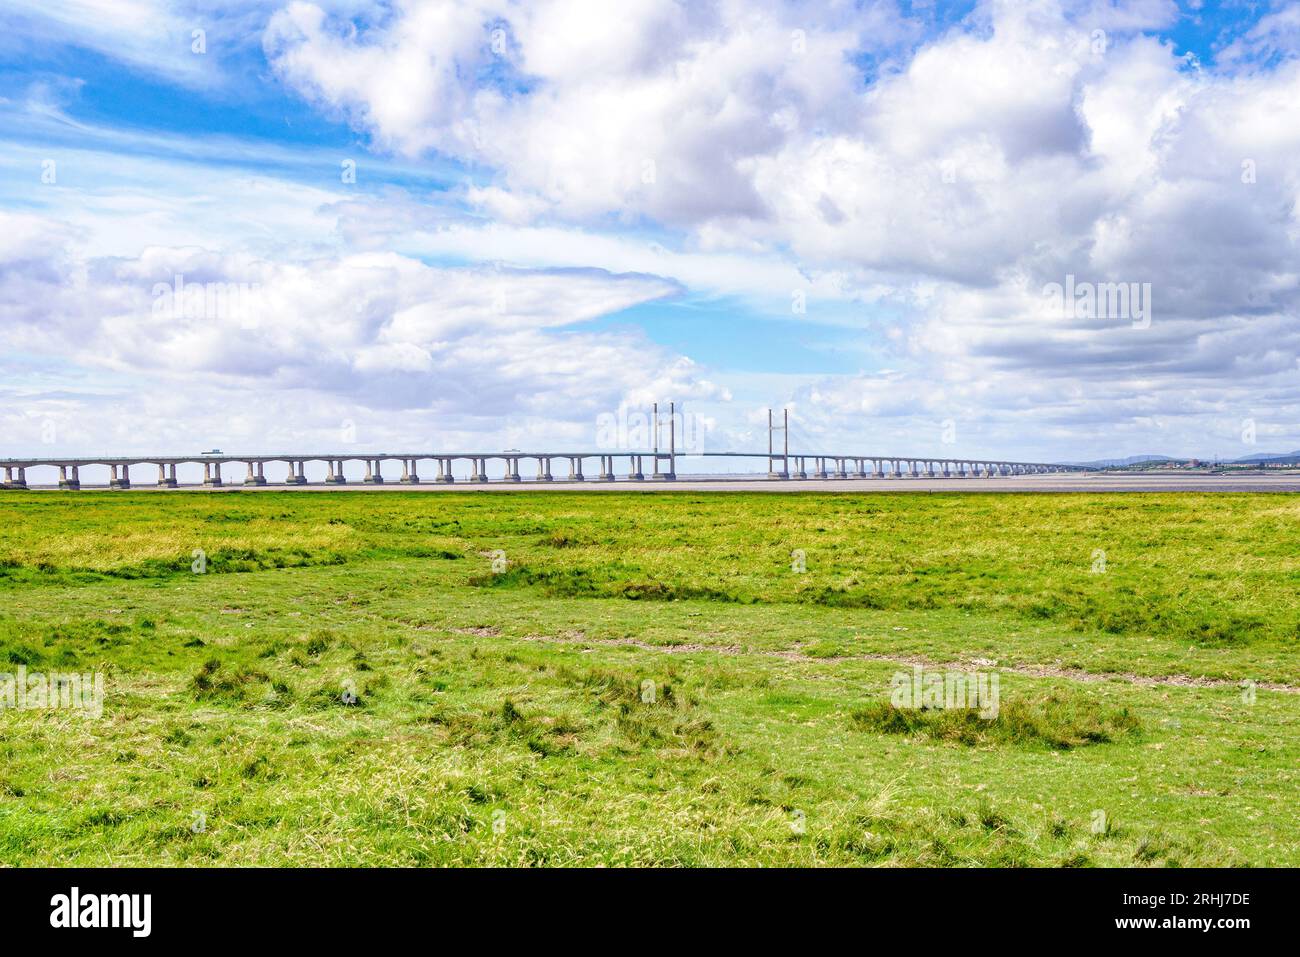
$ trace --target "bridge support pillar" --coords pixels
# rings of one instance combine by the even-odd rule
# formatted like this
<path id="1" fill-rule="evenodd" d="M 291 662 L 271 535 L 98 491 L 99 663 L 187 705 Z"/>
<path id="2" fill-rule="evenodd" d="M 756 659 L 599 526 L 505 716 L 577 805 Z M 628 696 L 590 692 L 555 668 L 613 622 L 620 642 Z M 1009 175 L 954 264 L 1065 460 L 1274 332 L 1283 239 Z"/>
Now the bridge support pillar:
<path id="1" fill-rule="evenodd" d="M 452 459 L 448 458 L 436 458 L 438 472 L 433 482 L 440 484 L 454 484 L 455 480 L 452 470 Z"/>
<path id="2" fill-rule="evenodd" d="M 117 465 L 111 465 L 110 489 L 121 489 L 125 490 L 130 488 L 129 466 L 125 464 L 121 466 L 122 471 L 119 477 Z"/>
<path id="3" fill-rule="evenodd" d="M 472 459 L 472 473 L 470 482 L 483 483 L 489 482 L 486 469 L 486 458 L 477 457 Z"/>
<path id="4" fill-rule="evenodd" d="M 163 488 L 177 488 L 177 482 L 175 472 L 176 467 L 174 463 L 167 465 L 160 463 L 158 465 L 159 470 L 158 487 Z"/>
<path id="5" fill-rule="evenodd" d="M 841 458 L 835 459 L 836 467 L 832 477 L 836 479 L 846 479 L 848 476 L 845 466 L 845 459 Z"/>
<path id="6" fill-rule="evenodd" d="M 264 475 L 264 465 L 260 462 L 249 461 L 247 464 L 247 473 L 244 482 L 245 486 L 262 486 L 267 484 Z"/>
<path id="7" fill-rule="evenodd" d="M 537 456 L 538 468 L 536 480 L 540 482 L 549 482 L 553 481 L 553 476 L 551 470 L 551 458 L 542 456 Z"/>
<path id="8" fill-rule="evenodd" d="M 506 459 L 506 471 L 503 477 L 503 481 L 508 482 L 518 482 L 522 481 L 519 471 L 519 459 L 514 457 Z"/>
<path id="9" fill-rule="evenodd" d="M 645 478 L 642 467 L 642 457 L 639 455 L 629 455 L 629 470 L 628 479 L 631 481 L 644 481 Z"/>
<path id="10" fill-rule="evenodd" d="M 856 470 L 851 473 L 850 477 L 854 479 L 867 479 L 867 473 L 865 469 L 865 459 L 855 459 L 856 466 Z"/>
<path id="11" fill-rule="evenodd" d="M 288 474 L 285 480 L 285 485 L 306 485 L 306 480 L 304 470 L 304 463 L 301 461 L 288 460 Z"/>
<path id="12" fill-rule="evenodd" d="M 613 456 L 605 456 L 603 455 L 599 458 L 601 463 L 600 468 L 599 481 L 615 481 Z"/>
<path id="13" fill-rule="evenodd" d="M 223 483 L 221 472 L 221 462 L 212 463 L 208 462 L 204 462 L 204 486 L 209 487 L 221 487 Z"/>
<path id="14" fill-rule="evenodd" d="M 416 460 L 412 459 L 402 459 L 402 474 L 399 482 L 402 484 L 419 484 L 420 480 L 416 468 Z"/>
<path id="15" fill-rule="evenodd" d="M 59 489 L 76 490 L 80 488 L 79 473 L 79 466 L 75 465 L 71 465 L 71 474 L 69 477 L 68 466 L 60 465 L 60 472 Z"/>
<path id="16" fill-rule="evenodd" d="M 26 488 L 25 467 L 23 466 L 16 467 L 6 466 L 4 486 L 11 488 Z"/>
<path id="17" fill-rule="evenodd" d="M 936 478 L 936 474 L 933 461 L 926 461 L 926 476 L 931 479 Z"/>
<path id="18" fill-rule="evenodd" d="M 899 460 L 891 460 L 892 468 L 890 476 L 892 478 L 899 479 L 903 477 Z"/>
<path id="19" fill-rule="evenodd" d="M 381 460 L 376 459 L 374 460 L 367 460 L 367 466 L 366 475 L 363 481 L 370 484 L 384 484 L 384 478 L 382 474 L 381 464 Z"/>

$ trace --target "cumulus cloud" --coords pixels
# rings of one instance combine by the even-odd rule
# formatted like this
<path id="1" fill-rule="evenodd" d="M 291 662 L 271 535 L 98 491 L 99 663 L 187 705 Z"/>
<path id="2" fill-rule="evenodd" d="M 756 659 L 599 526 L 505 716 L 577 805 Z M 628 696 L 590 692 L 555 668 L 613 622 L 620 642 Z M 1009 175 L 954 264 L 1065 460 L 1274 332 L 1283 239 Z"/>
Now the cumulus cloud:
<path id="1" fill-rule="evenodd" d="M 242 393 L 246 414 L 254 415 L 264 402 L 295 395 L 351 409 L 353 417 L 412 411 L 416 422 L 441 412 L 463 432 L 500 433 L 492 424 L 514 420 L 551 421 L 559 432 L 574 426 L 589 439 L 596 415 L 669 380 L 682 398 L 723 394 L 688 362 L 630 332 L 598 332 L 581 327 L 589 320 L 677 294 L 680 287 L 656 277 L 589 270 L 538 270 L 480 267 L 435 267 L 395 253 L 367 253 L 300 261 L 274 261 L 195 248 L 151 247 L 132 257 L 79 258 L 67 232 L 39 218 L 0 216 L 0 234 L 11 238 L 0 246 L 0 300 L 20 304 L 0 330 L 5 349 L 52 356 L 81 367 L 156 391 L 166 384 L 189 395 Z M 24 401 L 40 404 L 39 389 Z"/>
<path id="2" fill-rule="evenodd" d="M 877 364 L 860 375 L 789 378 L 781 384 L 812 435 L 853 441 L 865 427 L 907 435 L 951 418 L 982 441 L 1112 453 L 1116 436 L 1180 442 L 1185 452 L 1244 417 L 1295 424 L 1300 315 L 1300 70 L 1294 9 L 1283 5 L 1264 14 L 1211 64 L 1196 63 L 1159 35 L 1185 16 L 1171 0 L 987 0 L 947 27 L 890 0 L 793 4 L 773 0 L 599 3 L 591 0 L 273 4 L 260 38 L 271 72 L 308 104 L 361 130 L 376 153 L 458 163 L 470 180 L 451 192 L 458 214 L 409 194 L 349 197 L 308 190 L 292 197 L 330 230 L 329 247 L 280 250 L 236 242 L 196 251 L 174 237 L 113 256 L 70 257 L 66 229 L 102 234 L 103 218 L 20 224 L 50 255 L 16 261 L 0 292 L 28 314 L 7 335 L 33 349 L 78 323 L 77 354 L 121 370 L 178 368 L 230 380 L 251 372 L 265 381 L 378 405 L 525 409 L 536 415 L 668 389 L 716 396 L 771 386 L 722 377 L 631 337 L 572 327 L 577 322 L 682 291 L 782 305 L 794 323 L 813 320 L 820 300 L 862 307 L 842 328 L 842 349 Z M 233 345 L 202 324 L 155 326 L 139 320 L 139 283 L 160 267 L 257 275 L 278 319 Z M 1066 283 L 1150 285 L 1149 323 L 1121 315 L 1051 315 L 1044 290 Z M 32 320 L 36 295 L 93 297 L 99 311 L 71 308 L 54 328 Z M 503 263 L 514 267 L 431 267 L 414 258 Z M 808 311 L 789 310 L 791 292 L 809 297 Z"/>

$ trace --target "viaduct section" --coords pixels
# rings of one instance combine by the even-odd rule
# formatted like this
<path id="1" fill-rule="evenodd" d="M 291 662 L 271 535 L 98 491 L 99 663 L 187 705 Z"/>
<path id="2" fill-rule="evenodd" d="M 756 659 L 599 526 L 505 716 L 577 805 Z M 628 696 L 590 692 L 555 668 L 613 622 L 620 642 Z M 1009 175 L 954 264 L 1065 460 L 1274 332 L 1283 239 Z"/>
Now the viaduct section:
<path id="1" fill-rule="evenodd" d="M 141 482 L 140 471 L 156 466 L 156 487 L 178 488 L 177 465 L 196 464 L 203 466 L 203 486 L 282 484 L 288 486 L 309 484 L 304 469 L 305 463 L 323 462 L 326 468 L 325 485 L 345 485 L 344 463 L 360 463 L 364 468 L 363 484 L 454 483 L 453 462 L 469 462 L 468 483 L 488 483 L 488 461 L 504 464 L 494 482 L 521 483 L 532 462 L 536 463 L 535 482 L 674 481 L 677 477 L 675 452 L 587 452 L 583 451 L 525 452 L 515 450 L 496 452 L 339 452 L 308 454 L 88 457 L 66 458 L 0 458 L 5 488 L 27 488 L 30 469 L 57 469 L 59 488 L 81 489 L 80 469 L 91 465 L 109 469 L 109 489 L 128 489 Z M 830 454 L 775 455 L 769 459 L 769 480 L 990 477 L 1091 470 L 1080 466 L 981 459 L 938 458 L 934 456 Z M 763 453 L 699 453 L 699 457 L 763 459 Z M 583 465 L 599 462 L 594 475 Z"/>
<path id="2" fill-rule="evenodd" d="M 32 457 L 0 459 L 4 472 L 3 488 L 27 488 L 29 469 L 57 469 L 59 489 L 81 489 L 80 468 L 97 465 L 109 469 L 111 489 L 129 489 L 133 486 L 132 468 L 156 467 L 158 488 L 178 488 L 177 465 L 202 465 L 205 487 L 222 487 L 229 482 L 223 467 L 231 466 L 230 483 L 240 483 L 237 467 L 244 466 L 243 486 L 264 486 L 276 480 L 266 478 L 267 466 L 279 465 L 286 470 L 280 485 L 308 485 L 304 464 L 322 462 L 326 468 L 325 485 L 344 485 L 344 463 L 364 463 L 363 484 L 380 484 L 394 480 L 401 484 L 454 483 L 453 462 L 469 462 L 468 483 L 488 483 L 488 461 L 503 462 L 499 483 L 522 482 L 521 463 L 536 461 L 536 482 L 586 482 L 584 463 L 599 461 L 599 471 L 590 478 L 604 483 L 619 480 L 618 462 L 626 463 L 621 475 L 627 482 L 672 481 L 677 478 L 676 424 L 672 410 L 669 415 L 667 451 L 660 449 L 659 411 L 655 405 L 653 448 L 648 451 L 598 451 L 396 452 L 337 452 L 314 454 L 226 454 L 215 452 L 189 456 Z M 774 426 L 769 412 L 768 480 L 992 477 L 1093 470 L 1087 467 L 1047 463 L 905 455 L 819 454 L 789 453 L 788 413 L 781 427 Z M 762 453 L 698 452 L 690 457 L 762 459 Z M 383 475 L 383 464 L 400 465 L 400 477 Z M 783 432 L 783 449 L 774 449 L 773 434 Z M 567 474 L 553 471 L 556 462 L 567 463 Z M 425 478 L 420 477 L 421 463 L 430 463 Z"/>

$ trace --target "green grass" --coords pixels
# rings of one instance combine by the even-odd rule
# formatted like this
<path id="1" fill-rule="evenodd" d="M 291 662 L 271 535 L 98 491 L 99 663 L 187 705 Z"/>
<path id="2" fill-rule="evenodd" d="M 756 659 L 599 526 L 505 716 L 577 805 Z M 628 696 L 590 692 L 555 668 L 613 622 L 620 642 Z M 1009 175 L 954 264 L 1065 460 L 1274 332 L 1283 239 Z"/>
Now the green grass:
<path id="1" fill-rule="evenodd" d="M 1111 742 L 1123 736 L 1136 734 L 1140 729 L 1139 722 L 1128 709 L 1104 709 L 1083 692 L 1055 690 L 1046 694 L 1014 698 L 993 717 L 982 716 L 976 709 L 928 709 L 897 707 L 890 702 L 874 701 L 850 715 L 855 726 L 869 732 L 912 735 L 975 746 L 987 744 L 1014 743 L 1045 746 L 1065 750 L 1090 744 Z"/>
<path id="2" fill-rule="evenodd" d="M 0 864 L 378 865 L 499 864 L 1159 865 L 1300 864 L 1293 808 L 1300 767 L 1300 696 L 1273 686 L 1300 686 L 1300 502 L 1291 497 L 1240 495 L 826 495 L 294 493 L 0 493 L 0 670 L 103 671 L 108 694 L 102 719 L 61 711 L 0 711 Z M 893 709 L 890 677 L 918 662 L 998 672 L 1001 704 L 995 721 L 963 711 Z M 196 548 L 206 555 L 206 574 L 192 572 Z M 806 553 L 806 572 L 792 570 L 793 550 Z M 1236 684 L 1260 683 L 1253 699 Z"/>

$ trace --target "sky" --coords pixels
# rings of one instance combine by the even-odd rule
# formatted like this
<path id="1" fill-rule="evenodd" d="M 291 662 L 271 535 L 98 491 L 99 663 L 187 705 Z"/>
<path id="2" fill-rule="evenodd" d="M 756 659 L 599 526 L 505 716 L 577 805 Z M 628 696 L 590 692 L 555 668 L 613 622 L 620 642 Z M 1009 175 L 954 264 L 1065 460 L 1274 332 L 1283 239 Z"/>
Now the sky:
<path id="1" fill-rule="evenodd" d="M 1300 447 L 1300 2 L 1175 0 L 1013 2 L 557 0 L 316 0 L 8 0 L 0 12 L 0 456 L 541 448 L 613 451 L 640 444 L 650 403 L 675 401 L 690 451 L 765 450 L 767 409 L 790 409 L 792 450 L 1072 461 L 1146 453 L 1232 457 Z"/>

